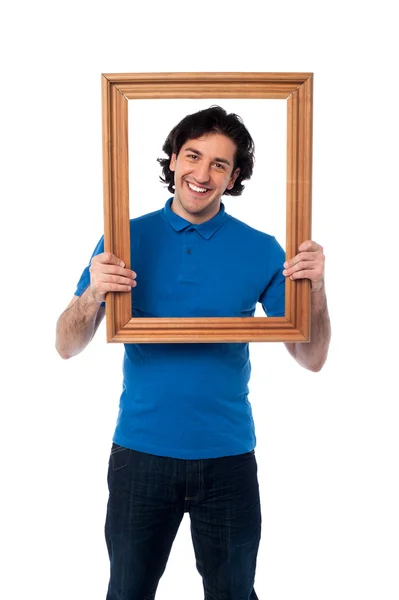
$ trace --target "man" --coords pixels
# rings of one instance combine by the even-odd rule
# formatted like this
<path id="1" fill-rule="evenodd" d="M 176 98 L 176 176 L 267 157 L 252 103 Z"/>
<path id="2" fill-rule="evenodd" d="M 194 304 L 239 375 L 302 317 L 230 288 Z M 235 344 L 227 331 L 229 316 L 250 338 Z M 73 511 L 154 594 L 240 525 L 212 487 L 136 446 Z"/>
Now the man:
<path id="1" fill-rule="evenodd" d="M 250 367 L 248 344 L 125 344 L 123 391 L 108 469 L 109 497 L 105 529 L 111 569 L 107 600 L 153 600 L 184 512 L 189 512 L 197 568 L 202 577 L 206 600 L 256 600 L 254 581 L 261 526 L 261 516 L 256 462 L 254 451 L 256 441 L 248 391 Z M 295 257 L 285 263 L 285 253 L 274 238 L 227 215 L 220 196 L 242 194 L 242 181 L 252 177 L 254 144 L 238 115 L 228 114 L 218 106 L 185 117 L 170 133 L 163 147 L 168 159 L 159 159 L 168 188 L 173 194 L 163 209 L 130 221 L 132 271 L 117 257 L 104 251 L 102 238 L 94 251 L 90 265 L 84 270 L 73 299 L 57 323 L 57 350 L 64 359 L 76 355 L 90 342 L 104 316 L 104 301 L 108 291 L 132 292 L 133 317 L 232 316 L 253 316 L 257 302 L 261 302 L 267 316 L 284 316 L 284 279 L 310 278 L 312 290 L 311 310 L 312 342 L 285 344 L 289 352 L 303 367 L 318 372 L 326 360 L 331 333 L 324 286 L 324 250 L 313 241 L 303 241 Z"/>

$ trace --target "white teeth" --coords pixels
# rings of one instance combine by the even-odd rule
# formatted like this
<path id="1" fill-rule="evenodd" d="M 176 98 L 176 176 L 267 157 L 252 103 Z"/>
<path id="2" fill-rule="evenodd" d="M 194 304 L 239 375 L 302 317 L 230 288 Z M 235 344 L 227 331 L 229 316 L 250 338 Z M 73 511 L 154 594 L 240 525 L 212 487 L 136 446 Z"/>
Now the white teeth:
<path id="1" fill-rule="evenodd" d="M 188 186 L 194 191 L 199 192 L 205 192 L 208 190 L 201 188 L 200 188 L 188 182 Z"/>

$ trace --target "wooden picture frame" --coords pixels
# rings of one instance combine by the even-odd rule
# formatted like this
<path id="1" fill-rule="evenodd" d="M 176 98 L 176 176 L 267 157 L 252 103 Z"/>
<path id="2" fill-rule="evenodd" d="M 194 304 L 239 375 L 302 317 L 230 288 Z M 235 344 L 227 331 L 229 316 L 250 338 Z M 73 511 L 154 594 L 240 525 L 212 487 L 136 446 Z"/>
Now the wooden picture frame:
<path id="1" fill-rule="evenodd" d="M 286 193 L 286 260 L 297 255 L 299 244 L 311 238 L 311 202 L 313 79 L 313 73 L 148 73 L 102 74 L 103 171 L 104 175 L 104 249 L 118 256 L 130 269 L 130 250 L 128 156 L 128 101 L 133 99 L 196 98 L 240 98 L 287 99 L 287 170 Z M 107 342 L 140 343 L 262 342 L 266 341 L 289 342 L 305 342 L 310 340 L 310 280 L 292 281 L 287 277 L 285 292 L 285 317 L 211 318 L 132 318 L 131 293 L 109 293 L 106 297 Z"/>

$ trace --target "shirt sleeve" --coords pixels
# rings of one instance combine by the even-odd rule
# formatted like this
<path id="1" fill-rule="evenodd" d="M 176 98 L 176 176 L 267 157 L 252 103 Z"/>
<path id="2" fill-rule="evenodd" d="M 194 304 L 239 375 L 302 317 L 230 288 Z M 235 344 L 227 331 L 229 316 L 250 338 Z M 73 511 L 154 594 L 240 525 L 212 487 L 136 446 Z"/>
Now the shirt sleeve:
<path id="1" fill-rule="evenodd" d="M 93 257 L 104 252 L 104 237 L 103 235 L 94 250 L 88 264 L 83 271 L 79 280 L 76 288 L 75 295 L 81 296 L 85 290 L 86 290 L 90 283 L 90 274 L 89 270 Z M 100 305 L 105 307 L 105 301 Z"/>
<path id="2" fill-rule="evenodd" d="M 259 299 L 265 313 L 269 317 L 285 317 L 285 277 L 282 273 L 286 255 L 283 249 L 273 236 L 269 254 L 268 266 L 269 268 L 269 280 Z"/>

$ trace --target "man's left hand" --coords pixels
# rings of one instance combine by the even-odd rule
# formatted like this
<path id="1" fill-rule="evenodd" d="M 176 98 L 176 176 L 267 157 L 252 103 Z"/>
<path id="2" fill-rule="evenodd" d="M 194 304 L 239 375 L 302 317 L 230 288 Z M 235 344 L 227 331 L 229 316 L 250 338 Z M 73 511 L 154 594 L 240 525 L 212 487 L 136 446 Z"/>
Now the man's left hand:
<path id="1" fill-rule="evenodd" d="M 294 257 L 284 263 L 284 268 L 283 275 L 288 277 L 292 280 L 307 278 L 311 280 L 311 291 L 320 291 L 324 286 L 324 271 L 325 257 L 323 253 L 323 249 L 320 245 L 313 241 L 307 240 L 298 247 L 299 253 Z"/>

